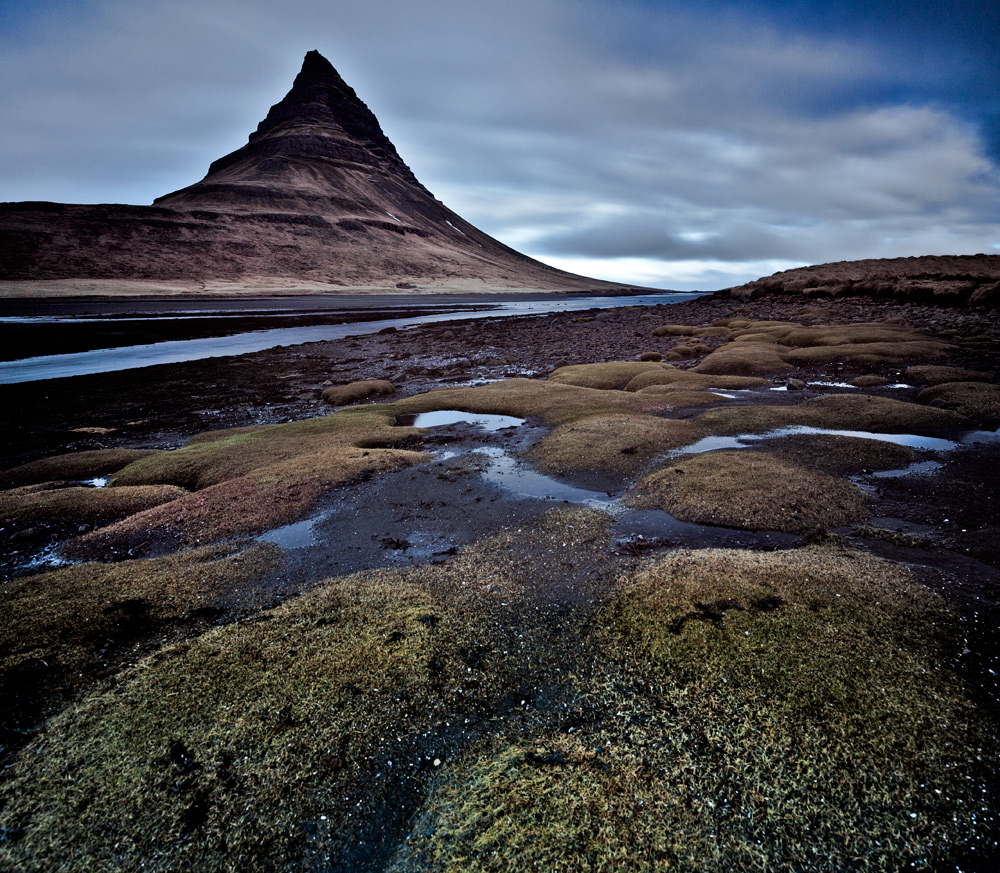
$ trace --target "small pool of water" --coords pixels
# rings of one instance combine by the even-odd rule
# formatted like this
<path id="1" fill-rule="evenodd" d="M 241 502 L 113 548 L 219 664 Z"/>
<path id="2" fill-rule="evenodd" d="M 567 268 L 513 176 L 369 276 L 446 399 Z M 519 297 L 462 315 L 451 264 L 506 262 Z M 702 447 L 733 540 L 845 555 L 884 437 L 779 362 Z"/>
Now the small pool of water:
<path id="1" fill-rule="evenodd" d="M 748 448 L 754 444 L 765 440 L 798 435 L 829 435 L 882 441 L 917 449 L 932 450 L 950 450 L 969 439 L 970 435 L 959 441 L 923 436 L 914 434 L 880 433 L 875 432 L 820 428 L 808 426 L 788 426 L 761 434 L 744 434 L 732 436 L 711 436 L 703 438 L 692 444 L 675 450 L 671 455 L 694 454 L 725 449 L 735 449 Z M 976 434 L 989 434 L 989 432 L 976 432 Z"/>
<path id="2" fill-rule="evenodd" d="M 324 511 L 299 521 L 269 531 L 258 536 L 258 540 L 276 545 L 283 549 L 288 550 L 306 548 L 316 544 L 316 527 L 331 515 L 330 511 Z"/>
<path id="3" fill-rule="evenodd" d="M 618 501 L 605 492 L 593 491 L 566 484 L 524 466 L 515 458 L 500 448 L 483 447 L 474 450 L 475 454 L 485 455 L 490 462 L 481 475 L 484 479 L 520 496 L 537 499 L 568 502 L 585 505 L 597 509 L 609 509 Z"/>
<path id="4" fill-rule="evenodd" d="M 464 412 L 457 410 L 440 410 L 420 414 L 397 416 L 395 422 L 396 426 L 409 426 L 423 428 L 444 427 L 456 424 L 469 424 L 493 432 L 512 427 L 517 427 L 524 424 L 525 420 L 517 417 L 502 415 Z"/>

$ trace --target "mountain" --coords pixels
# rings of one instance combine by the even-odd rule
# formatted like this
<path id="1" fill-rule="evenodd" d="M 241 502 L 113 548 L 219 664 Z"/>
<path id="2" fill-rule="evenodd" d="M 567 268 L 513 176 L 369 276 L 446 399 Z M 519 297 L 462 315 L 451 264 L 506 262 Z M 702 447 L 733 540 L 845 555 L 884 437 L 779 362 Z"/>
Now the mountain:
<path id="1" fill-rule="evenodd" d="M 619 286 L 558 271 L 517 252 L 485 234 L 440 203 L 420 184 L 380 127 L 376 117 L 322 55 L 311 50 L 286 97 L 273 107 L 243 147 L 215 161 L 202 181 L 156 199 L 152 206 L 76 205 L 34 202 L 0 204 L 0 281 L 8 294 L 24 283 L 58 289 L 140 291 L 238 288 L 252 290 L 329 290 L 336 287 L 394 288 L 398 285 L 458 290 L 527 289 L 607 292 Z"/>
<path id="2" fill-rule="evenodd" d="M 852 296 L 888 298 L 925 303 L 971 305 L 994 307 L 1000 304 L 1000 255 L 923 256 L 887 259 L 871 259 L 815 265 L 779 272 L 743 285 L 723 290 L 717 293 L 739 299 L 754 299 L 767 295 L 795 295 L 821 299 Z"/>

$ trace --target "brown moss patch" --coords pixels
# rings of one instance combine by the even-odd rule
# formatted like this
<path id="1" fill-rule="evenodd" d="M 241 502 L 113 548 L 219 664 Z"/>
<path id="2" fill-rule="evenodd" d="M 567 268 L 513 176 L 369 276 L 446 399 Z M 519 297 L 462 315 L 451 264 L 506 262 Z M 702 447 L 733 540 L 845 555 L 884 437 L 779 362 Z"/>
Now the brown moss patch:
<path id="1" fill-rule="evenodd" d="M 907 368 L 903 374 L 903 380 L 913 385 L 930 386 L 953 382 L 988 382 L 992 380 L 990 374 L 982 371 L 975 371 L 954 367 L 935 365 L 919 365 Z"/>
<path id="2" fill-rule="evenodd" d="M 395 389 L 391 383 L 385 380 L 363 380 L 344 385 L 327 387 L 322 393 L 322 398 L 325 402 L 335 406 L 342 406 L 359 402 L 374 396 L 382 396 L 394 393 Z"/>
<path id="3" fill-rule="evenodd" d="M 749 530 L 774 530 L 799 533 L 818 527 L 834 527 L 868 518 L 863 492 L 846 481 L 758 452 L 740 450 L 697 455 L 668 466 L 640 481 L 628 501 L 635 508 L 661 509 L 684 521 Z"/>
<path id="4" fill-rule="evenodd" d="M 122 469 L 129 464 L 153 453 L 149 451 L 121 449 L 104 449 L 58 455 L 27 463 L 0 473 L 0 487 L 14 487 L 52 481 L 77 481 L 103 477 Z"/>
<path id="5" fill-rule="evenodd" d="M 44 484 L 18 488 L 0 493 L 0 523 L 29 524 L 60 522 L 91 525 L 110 522 L 177 499 L 188 493 L 177 486 L 162 485 L 109 488 L 76 487 L 56 488 Z"/>
<path id="6" fill-rule="evenodd" d="M 838 362 L 848 363 L 858 367 L 873 367 L 883 365 L 902 365 L 912 361 L 924 360 L 941 356 L 949 350 L 950 346 L 935 340 L 910 340 L 894 342 L 851 342 L 840 345 L 823 345 L 794 349 L 783 354 L 784 360 L 798 366 Z"/>
<path id="7" fill-rule="evenodd" d="M 971 420 L 957 413 L 893 399 L 864 395 L 835 394 L 815 397 L 793 406 L 751 405 L 710 410 L 698 417 L 697 422 L 710 432 L 720 434 L 761 433 L 791 425 L 802 425 L 830 429 L 861 430 L 876 433 L 910 433 L 926 435 L 952 435 L 970 427 Z"/>
<path id="8" fill-rule="evenodd" d="M 761 377 L 779 373 L 791 369 L 791 365 L 784 360 L 782 353 L 789 350 L 771 343 L 743 342 L 731 342 L 717 348 L 695 367 L 694 371 L 701 374 L 718 375 L 752 376 Z"/>
<path id="9" fill-rule="evenodd" d="M 761 447 L 779 456 L 782 460 L 835 475 L 849 475 L 867 470 L 871 471 L 901 469 L 912 463 L 916 455 L 912 448 L 879 440 L 824 434 L 802 434 L 767 440 Z"/>
<path id="10" fill-rule="evenodd" d="M 660 372 L 651 370 L 640 373 L 625 385 L 625 391 L 640 392 L 650 386 L 669 386 L 686 390 L 699 390 L 712 388 L 729 389 L 748 389 L 768 384 L 767 380 L 757 377 L 708 375 L 688 370 L 680 370 L 669 366 Z"/>
<path id="11" fill-rule="evenodd" d="M 961 381 L 938 384 L 923 390 L 917 395 L 918 402 L 930 404 L 935 407 L 954 411 L 984 425 L 994 428 L 1000 425 L 1000 385 L 983 382 Z"/>
<path id="12" fill-rule="evenodd" d="M 664 419 L 646 415 L 602 415 L 592 416 L 559 426 L 530 450 L 529 457 L 545 472 L 563 473 L 581 470 L 610 472 L 627 475 L 641 469 L 655 455 L 695 441 L 702 435 L 702 431 L 688 421 Z"/>
<path id="13" fill-rule="evenodd" d="M 669 408 L 669 404 L 656 397 L 644 397 L 618 390 L 603 390 L 548 380 L 511 379 L 472 388 L 443 388 L 396 402 L 390 408 L 397 414 L 410 414 L 443 409 L 454 409 L 467 412 L 511 415 L 523 418 L 539 418 L 552 426 L 590 416 L 620 413 L 653 413 Z M 663 368 L 668 365 L 652 363 L 625 362 L 631 367 Z M 626 372 L 614 379 L 616 383 L 627 377 Z M 600 367 L 606 365 L 582 365 Z"/>
<path id="14" fill-rule="evenodd" d="M 560 368 L 549 375 L 549 381 L 561 384 L 597 389 L 621 389 L 632 379 L 639 374 L 648 371 L 658 371 L 663 369 L 663 365 L 657 362 L 636 362 L 615 362 L 574 365 Z"/>
<path id="15" fill-rule="evenodd" d="M 862 388 L 869 387 L 878 387 L 890 384 L 890 381 L 884 377 L 872 374 L 866 374 L 854 378 L 850 380 L 850 384 L 856 387 Z"/>
<path id="16" fill-rule="evenodd" d="M 639 355 L 640 362 L 660 362 L 662 359 L 662 354 L 659 352 L 644 352 Z"/>

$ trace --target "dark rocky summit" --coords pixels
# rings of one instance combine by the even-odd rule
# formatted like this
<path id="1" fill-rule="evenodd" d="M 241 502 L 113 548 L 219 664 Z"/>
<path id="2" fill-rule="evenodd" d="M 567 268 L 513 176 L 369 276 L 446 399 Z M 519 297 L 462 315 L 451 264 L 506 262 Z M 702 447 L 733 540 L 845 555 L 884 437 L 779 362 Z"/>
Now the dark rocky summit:
<path id="1" fill-rule="evenodd" d="M 0 204 L 0 281 L 79 280 L 237 281 L 261 289 L 289 279 L 325 286 L 396 286 L 401 283 L 465 286 L 473 290 L 524 288 L 608 291 L 611 285 L 552 269 L 503 245 L 446 208 L 421 185 L 382 130 L 374 115 L 323 56 L 309 51 L 288 95 L 271 109 L 244 147 L 214 162 L 203 180 L 157 199 L 153 206 L 75 205 L 34 202 Z"/>

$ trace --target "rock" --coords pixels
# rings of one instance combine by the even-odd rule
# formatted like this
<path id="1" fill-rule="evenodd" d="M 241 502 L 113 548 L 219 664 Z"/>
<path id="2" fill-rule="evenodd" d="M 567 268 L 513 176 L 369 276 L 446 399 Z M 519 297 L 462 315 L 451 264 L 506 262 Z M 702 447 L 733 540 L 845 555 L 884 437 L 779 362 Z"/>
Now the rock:
<path id="1" fill-rule="evenodd" d="M 790 391 L 802 390 L 806 387 L 806 383 L 803 380 L 795 378 L 791 378 L 786 381 L 786 388 Z"/>

